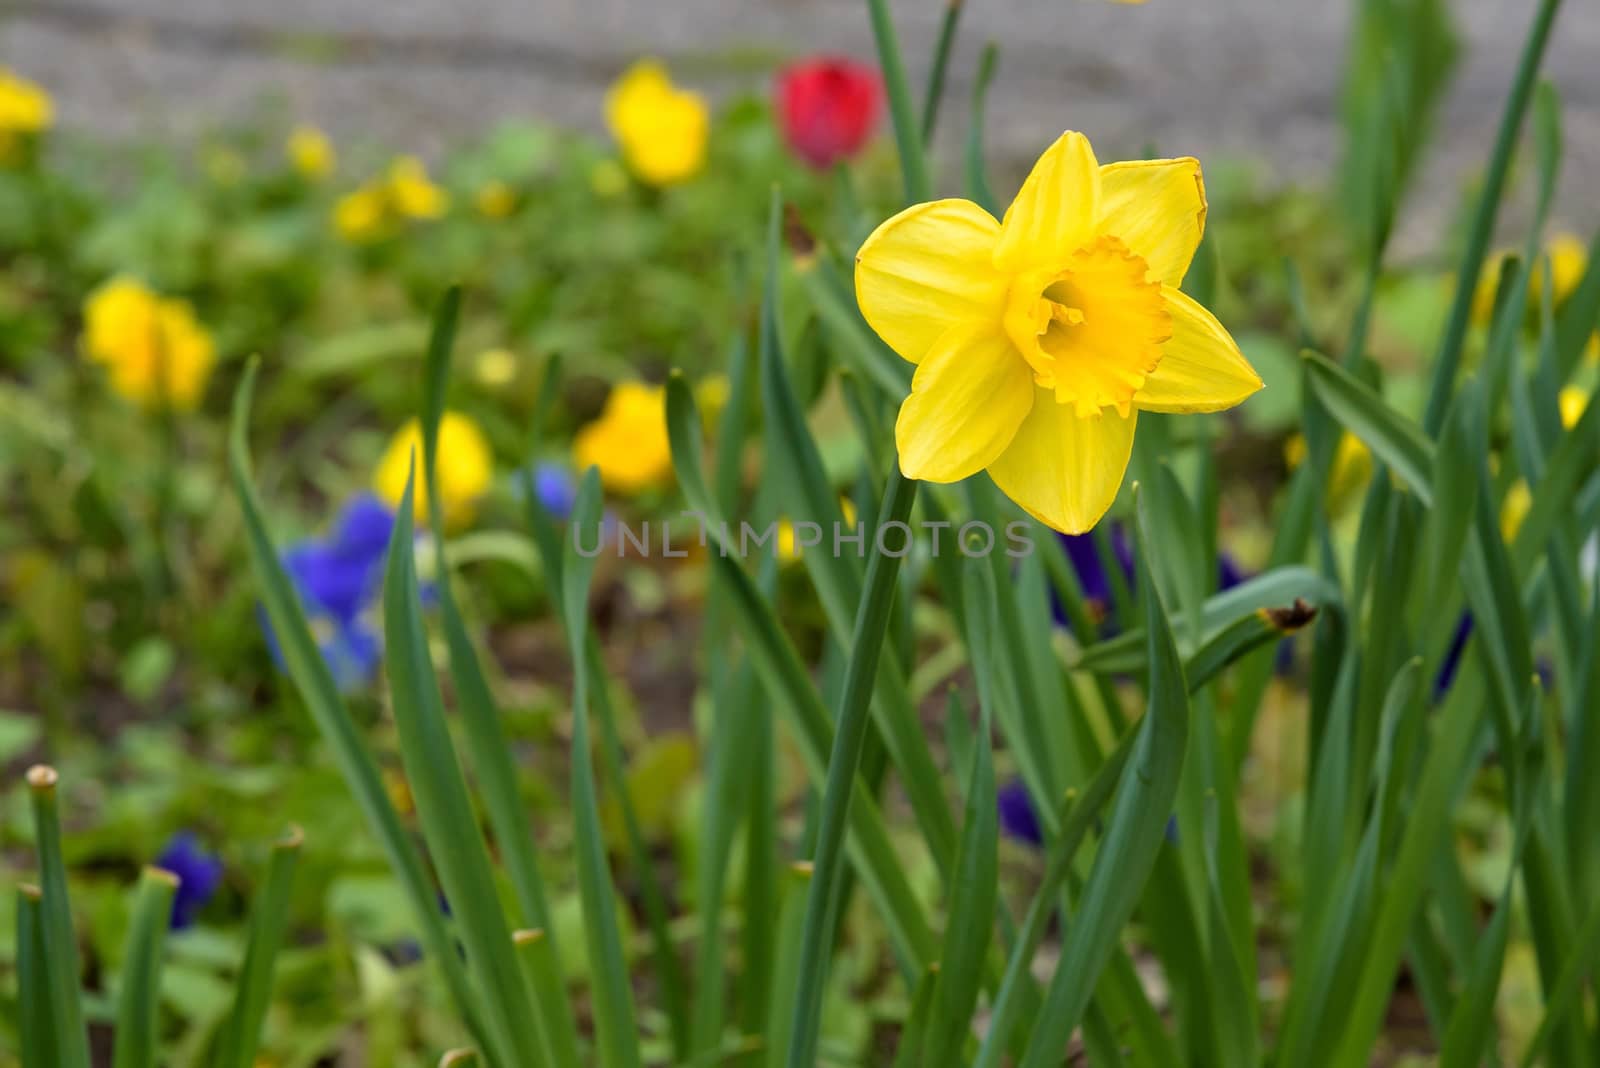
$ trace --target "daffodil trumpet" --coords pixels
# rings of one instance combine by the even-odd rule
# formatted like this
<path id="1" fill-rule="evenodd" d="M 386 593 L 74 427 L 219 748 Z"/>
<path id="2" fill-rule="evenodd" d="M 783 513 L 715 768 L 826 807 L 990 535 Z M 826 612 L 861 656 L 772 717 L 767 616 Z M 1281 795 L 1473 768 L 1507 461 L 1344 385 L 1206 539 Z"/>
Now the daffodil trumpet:
<path id="1" fill-rule="evenodd" d="M 1216 317 L 1179 288 L 1202 237 L 1207 207 L 1200 164 L 1193 158 L 1098 163 L 1086 136 L 1069 130 L 1041 156 L 1001 221 L 968 200 L 948 199 L 914 205 L 881 224 L 857 253 L 856 295 L 866 321 L 899 355 L 917 367 L 895 426 L 900 468 L 910 478 L 949 484 L 986 469 L 1001 490 L 1036 519 L 1065 534 L 1086 532 L 1104 515 L 1116 497 L 1129 460 L 1139 411 L 1191 413 L 1227 410 L 1264 384 Z"/>

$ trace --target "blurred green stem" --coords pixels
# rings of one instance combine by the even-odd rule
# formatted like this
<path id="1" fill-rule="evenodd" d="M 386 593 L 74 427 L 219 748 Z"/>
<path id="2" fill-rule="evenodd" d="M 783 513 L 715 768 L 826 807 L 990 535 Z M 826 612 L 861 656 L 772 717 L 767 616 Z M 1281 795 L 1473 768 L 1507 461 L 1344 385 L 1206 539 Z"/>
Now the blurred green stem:
<path id="1" fill-rule="evenodd" d="M 807 900 L 804 938 L 788 1061 L 790 1068 L 809 1068 L 815 1063 L 822 997 L 836 916 L 846 822 L 869 721 L 868 712 L 902 555 L 887 554 L 875 538 L 856 624 L 822 801 L 822 816 L 814 859 L 815 875 Z M 905 528 L 916 493 L 916 482 L 905 477 L 896 465 L 889 480 L 875 530 L 880 534 L 895 523 Z"/>
<path id="2" fill-rule="evenodd" d="M 867 0 L 868 7 L 890 107 L 902 172 L 905 199 L 908 204 L 929 200 L 931 194 L 931 184 L 927 170 L 925 155 L 903 63 L 886 0 Z"/>
<path id="3" fill-rule="evenodd" d="M 1423 427 L 1430 437 L 1437 437 L 1442 426 L 1461 358 L 1478 281 L 1489 246 L 1520 129 L 1531 100 L 1537 74 L 1561 0 L 1542 0 L 1524 46 L 1515 79 L 1502 116 L 1493 152 L 1457 274 L 1456 288 L 1444 336 L 1434 363 Z"/>
<path id="4" fill-rule="evenodd" d="M 964 0 L 947 0 L 946 6 L 933 56 L 921 114 L 921 135 L 924 148 L 931 143 L 937 123 L 939 109 L 943 94 L 950 55 L 964 6 Z"/>

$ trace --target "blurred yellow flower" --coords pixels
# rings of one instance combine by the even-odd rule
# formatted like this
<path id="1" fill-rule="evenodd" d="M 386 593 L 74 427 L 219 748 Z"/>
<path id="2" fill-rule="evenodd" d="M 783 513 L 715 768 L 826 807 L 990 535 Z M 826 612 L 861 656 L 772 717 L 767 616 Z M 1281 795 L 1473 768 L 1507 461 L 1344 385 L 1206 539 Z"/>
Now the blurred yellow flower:
<path id="1" fill-rule="evenodd" d="M 704 165 L 709 128 L 709 110 L 700 94 L 675 88 L 662 64 L 652 60 L 641 60 L 628 69 L 608 91 L 605 104 L 607 123 L 630 168 L 642 180 L 657 187 L 675 184 L 694 176 Z"/>
<path id="2" fill-rule="evenodd" d="M 1178 288 L 1202 237 L 1206 206 L 1200 163 L 1192 158 L 1099 164 L 1086 136 L 1068 130 L 1042 154 L 1001 221 L 971 201 L 948 199 L 912 206 L 879 226 L 856 253 L 856 299 L 868 323 L 901 357 L 918 366 L 895 423 L 900 468 L 905 477 L 949 484 L 985 469 L 1005 494 L 1041 522 L 1059 531 L 1078 534 L 1093 527 L 1116 498 L 1129 461 L 1139 412 L 1188 413 L 1230 409 L 1261 388 L 1262 381 L 1216 316 Z"/>
<path id="3" fill-rule="evenodd" d="M 1542 305 L 1545 269 L 1548 258 L 1552 286 L 1552 305 L 1558 308 L 1569 298 L 1580 283 L 1587 266 L 1587 247 L 1581 239 L 1570 233 L 1558 233 L 1549 240 L 1538 262 L 1534 264 L 1528 280 L 1527 313 L 1537 315 Z M 1487 258 L 1473 298 L 1471 318 L 1475 325 L 1486 327 L 1492 324 L 1495 297 L 1504 265 L 1512 253 L 1500 250 Z"/>
<path id="4" fill-rule="evenodd" d="M 473 375 L 481 385 L 491 388 L 499 388 L 510 384 L 517 377 L 518 365 L 516 357 L 511 351 L 504 348 L 489 348 L 478 353 L 473 362 Z"/>
<path id="5" fill-rule="evenodd" d="M 694 390 L 696 404 L 702 415 L 702 422 L 708 426 L 713 425 L 726 405 L 730 394 L 730 383 L 726 375 L 721 373 L 714 373 L 704 378 L 697 383 Z"/>
<path id="6" fill-rule="evenodd" d="M 627 173 L 615 160 L 607 158 L 597 161 L 591 168 L 589 178 L 591 189 L 598 196 L 605 199 L 616 197 L 627 189 Z"/>
<path id="7" fill-rule="evenodd" d="M 1509 487 L 1502 503 L 1500 520 L 1503 539 L 1508 543 L 1513 542 L 1532 506 L 1531 492 L 1526 482 L 1520 479 Z"/>
<path id="8" fill-rule="evenodd" d="M 672 473 L 671 453 L 666 424 L 664 388 L 639 382 L 624 382 L 613 387 L 600 417 L 580 429 L 574 441 L 573 451 L 574 465 L 580 473 L 592 466 L 599 468 L 602 482 L 607 489 L 629 494 L 640 492 L 664 481 Z"/>
<path id="9" fill-rule="evenodd" d="M 373 240 L 386 230 L 388 222 L 387 206 L 384 191 L 381 187 L 366 185 L 345 194 L 338 199 L 333 210 L 333 222 L 336 232 L 346 240 L 357 243 Z"/>
<path id="10" fill-rule="evenodd" d="M 83 349 L 87 356 L 107 369 L 112 389 L 125 398 L 149 409 L 191 410 L 198 405 L 215 361 L 214 343 L 205 328 L 197 321 L 188 300 L 161 297 L 133 278 L 117 277 L 102 284 L 85 299 Z"/>
<path id="11" fill-rule="evenodd" d="M 10 159 L 23 139 L 36 135 L 51 127 L 54 119 L 54 107 L 52 99 L 41 87 L 6 68 L 0 68 L 0 163 Z"/>
<path id="12" fill-rule="evenodd" d="M 492 180 L 479 187 L 475 195 L 475 205 L 480 214 L 489 218 L 503 218 L 509 216 L 517 207 L 517 195 L 514 189 L 504 181 Z"/>
<path id="13" fill-rule="evenodd" d="M 1371 477 L 1373 465 L 1370 450 L 1359 438 L 1348 432 L 1343 432 L 1338 442 L 1329 479 L 1326 498 L 1328 510 L 1335 515 L 1341 514 L 1354 503 L 1355 498 Z M 1303 463 L 1307 454 L 1307 447 L 1304 437 L 1298 433 L 1291 436 L 1285 443 L 1285 460 L 1292 471 Z"/>
<path id="14" fill-rule="evenodd" d="M 415 156 L 405 155 L 392 160 L 387 173 L 386 188 L 391 205 L 399 215 L 413 219 L 434 219 L 443 215 L 448 207 L 449 197 L 446 191 L 432 182 L 422 161 Z"/>
<path id="15" fill-rule="evenodd" d="M 292 129 L 286 143 L 286 154 L 294 170 L 308 180 L 319 181 L 331 174 L 335 165 L 335 153 L 331 142 L 323 131 L 313 126 L 301 124 Z"/>
<path id="16" fill-rule="evenodd" d="M 801 559 L 801 551 L 798 541 L 794 524 L 788 519 L 779 520 L 776 536 L 776 556 L 780 562 L 786 564 L 796 562 Z"/>
<path id="17" fill-rule="evenodd" d="M 475 513 L 477 503 L 490 486 L 493 470 L 493 454 L 487 439 L 474 421 L 460 413 L 448 411 L 443 414 L 439 430 L 437 473 L 444 521 L 447 527 L 454 529 L 469 523 Z M 411 468 L 413 453 L 417 467 L 417 479 L 414 492 L 414 513 L 419 525 L 427 521 L 429 504 L 427 488 L 421 474 L 423 459 L 420 421 L 412 419 L 396 433 L 379 462 L 373 482 L 375 492 L 392 507 L 399 506 Z"/>
<path id="18" fill-rule="evenodd" d="M 1569 386 L 1559 390 L 1558 403 L 1563 426 L 1569 430 L 1574 428 L 1585 412 L 1590 401 L 1590 395 L 1588 391 L 1576 386 Z"/>

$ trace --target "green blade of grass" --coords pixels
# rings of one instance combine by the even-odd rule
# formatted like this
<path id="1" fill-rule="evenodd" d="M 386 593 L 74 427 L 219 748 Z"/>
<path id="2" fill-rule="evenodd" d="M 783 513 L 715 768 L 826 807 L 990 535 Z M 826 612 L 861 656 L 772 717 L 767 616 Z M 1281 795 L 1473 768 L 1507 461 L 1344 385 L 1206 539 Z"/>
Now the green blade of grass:
<path id="1" fill-rule="evenodd" d="M 999 1068 L 1012 1031 L 1024 1016 L 1023 990 L 1029 980 L 1028 969 L 1043 938 L 1060 893 L 1067 880 L 1079 847 L 1098 819 L 1100 810 L 1115 790 L 1139 736 L 1138 730 L 1125 733 L 1080 795 L 1070 791 L 1064 799 L 1059 820 L 1061 831 L 1047 846 L 1045 874 L 1035 894 L 1008 959 L 1003 981 L 991 1007 L 989 1029 L 973 1068 Z"/>
<path id="2" fill-rule="evenodd" d="M 868 8 L 895 135 L 902 174 L 904 197 L 907 204 L 927 200 L 931 195 L 931 186 L 917 116 L 909 88 L 897 38 L 886 0 L 867 0 Z"/>
<path id="3" fill-rule="evenodd" d="M 931 143 L 937 124 L 938 114 L 944 91 L 948 63 L 964 6 L 963 0 L 947 0 L 935 45 L 921 112 L 921 133 L 924 146 Z"/>
<path id="4" fill-rule="evenodd" d="M 998 809 L 989 735 L 990 710 L 984 705 L 979 719 L 978 744 L 972 745 L 962 834 L 955 861 L 938 977 L 929 1016 L 923 1064 L 930 1066 L 954 1065 L 964 1062 L 963 1052 L 970 1035 L 970 1021 L 979 994 L 998 901 L 997 869 Z M 985 566 L 980 560 L 971 571 Z"/>
<path id="5" fill-rule="evenodd" d="M 1531 99 L 1544 52 L 1561 0 L 1541 0 L 1529 29 L 1505 106 L 1457 272 L 1455 293 L 1438 352 L 1434 359 L 1422 429 L 1432 438 L 1437 435 L 1452 396 L 1470 321 L 1477 285 L 1488 251 L 1522 123 Z"/>
<path id="6" fill-rule="evenodd" d="M 467 746 L 496 843 L 507 870 L 524 923 L 550 930 L 552 922 L 531 824 L 516 783 L 516 771 L 502 725 L 502 717 L 456 599 L 447 562 L 442 496 L 438 476 L 439 429 L 444 411 L 452 348 L 459 314 L 460 289 L 451 286 L 436 309 L 424 367 L 421 421 L 424 482 L 427 488 L 429 523 L 435 555 L 435 590 L 448 649 L 451 678 Z M 554 1002 L 540 999 L 535 1004 L 558 1064 L 578 1062 L 577 1029 L 570 1002 L 563 996 Z M 559 948 L 552 936 L 549 951 L 559 961 Z"/>
<path id="7" fill-rule="evenodd" d="M 893 600 L 894 585 L 901 557 L 884 552 L 875 537 L 856 623 L 823 794 L 821 823 L 815 855 L 816 875 L 807 903 L 806 932 L 789 1055 L 789 1068 L 809 1068 L 815 1058 L 823 990 L 831 941 L 826 935 L 833 930 L 847 821 L 869 719 L 868 709 Z M 906 524 L 916 492 L 916 482 L 905 478 L 896 466 L 890 476 L 875 530 L 883 531 L 891 524 Z"/>
<path id="8" fill-rule="evenodd" d="M 172 901 L 178 885 L 178 877 L 161 869 L 148 867 L 142 872 L 127 937 L 117 1003 L 113 1068 L 154 1068 L 157 1062 L 158 1014 L 162 956 L 172 914 Z"/>
<path id="9" fill-rule="evenodd" d="M 572 801 L 579 882 L 594 989 L 595 1032 L 606 1068 L 639 1068 L 640 1061 L 632 991 L 615 910 L 615 891 L 605 852 L 589 737 L 589 695 L 594 684 L 587 652 L 589 591 L 594 559 L 578 552 L 576 539 L 568 546 L 562 568 L 562 607 L 573 666 Z M 572 520 L 576 529 L 596 529 L 600 521 L 601 495 L 598 474 L 592 467 L 583 477 Z"/>
<path id="10" fill-rule="evenodd" d="M 790 866 L 782 893 L 782 902 L 775 936 L 776 952 L 773 982 L 769 996 L 768 1027 L 764 1037 L 765 1063 L 769 1068 L 782 1068 L 790 1041 L 792 1018 L 790 1011 L 794 1003 L 804 931 L 805 907 L 814 869 L 810 862 L 798 862 Z"/>
<path id="11" fill-rule="evenodd" d="M 90 1056 L 81 1000 L 78 950 L 61 847 L 57 789 L 58 775 L 54 768 L 38 764 L 27 771 L 26 780 L 31 793 L 42 896 L 39 914 L 46 982 L 45 995 L 51 1030 L 60 1068 L 89 1068 Z"/>
<path id="12" fill-rule="evenodd" d="M 986 97 L 998 64 L 999 53 L 997 44 L 991 40 L 985 46 L 982 52 L 972 90 L 968 133 L 964 154 L 964 174 L 968 196 L 992 215 L 998 215 L 997 203 L 988 181 L 985 164 L 984 135 L 986 120 Z"/>
<path id="13" fill-rule="evenodd" d="M 491 1028 L 518 1066 L 553 1063 L 541 1016 L 527 1011 L 532 1002 L 513 952 L 509 923 L 497 894 L 490 859 L 446 722 L 423 621 L 414 558 L 414 496 L 416 468 L 414 456 L 388 548 L 383 589 L 385 663 L 401 755 L 425 839 L 466 950 Z"/>
<path id="14" fill-rule="evenodd" d="M 18 884 L 16 906 L 17 933 L 16 954 L 18 1024 L 22 1064 L 27 1068 L 61 1063 L 56 1050 L 55 1031 L 49 1004 L 50 975 L 43 939 L 42 893 L 38 887 L 30 884 Z"/>
<path id="15" fill-rule="evenodd" d="M 250 560 L 264 608 L 281 651 L 286 669 L 334 756 L 335 762 L 403 887 L 415 913 L 427 955 L 444 974 L 455 1005 L 479 1044 L 494 1051 L 500 1047 L 490 1032 L 439 909 L 436 895 L 418 856 L 393 807 L 379 771 L 343 701 L 307 623 L 300 601 L 267 532 L 263 510 L 251 476 L 246 431 L 259 361 L 251 361 L 235 393 L 229 445 L 229 468 L 243 516 Z M 497 1053 L 490 1059 L 495 1068 L 509 1068 L 513 1061 Z"/>
<path id="16" fill-rule="evenodd" d="M 215 1068 L 253 1068 L 269 1004 L 277 956 L 286 931 L 291 887 L 304 836 L 298 827 L 293 827 L 273 845 L 265 880 L 252 908 L 245 958 L 238 977 L 233 1007 L 219 1039 Z"/>
<path id="17" fill-rule="evenodd" d="M 915 986 L 909 1012 L 903 1024 L 892 1068 L 922 1068 L 931 1063 L 937 1051 L 929 1044 L 928 1028 L 937 1018 L 937 990 L 943 969 L 939 961 L 929 965 Z"/>
<path id="18" fill-rule="evenodd" d="M 545 929 L 522 929 L 512 932 L 513 943 L 527 985 L 533 992 L 536 1005 L 569 1005 L 565 973 L 554 951 L 554 944 Z M 561 1060 L 563 1053 L 557 1052 L 555 1066 L 583 1063 L 575 1047 L 572 1061 Z"/>
<path id="19" fill-rule="evenodd" d="M 1416 426 L 1390 408 L 1377 393 L 1343 369 L 1314 353 L 1307 351 L 1302 356 L 1313 391 L 1335 419 L 1370 448 L 1374 455 L 1406 481 L 1419 498 L 1431 506 L 1432 500 L 1431 476 L 1434 465 L 1434 450 L 1431 442 Z"/>
<path id="20" fill-rule="evenodd" d="M 835 731 L 807 668 L 777 618 L 772 604 L 734 558 L 739 550 L 706 487 L 700 458 L 699 417 L 692 395 L 681 375 L 674 374 L 667 383 L 667 420 L 674 467 L 685 498 L 704 518 L 713 572 L 728 593 L 728 602 L 764 687 L 791 721 L 813 788 L 821 789 L 827 777 Z M 932 937 L 925 916 L 906 879 L 903 866 L 889 840 L 878 806 L 870 793 L 858 785 L 856 801 L 849 808 L 851 854 L 890 931 L 896 953 L 919 973 L 933 955 Z"/>
<path id="21" fill-rule="evenodd" d="M 1072 918 L 1060 959 L 1021 1068 L 1045 1068 L 1058 1062 L 1072 1032 L 1078 1024 L 1152 868 L 1177 791 L 1187 742 L 1189 703 L 1180 661 L 1153 576 L 1145 516 L 1141 508 L 1136 526 L 1136 559 L 1148 633 L 1149 699 L 1138 748 L 1123 777 L 1106 836 L 1099 849 L 1076 914 Z M 1134 497 L 1138 509 L 1141 494 L 1136 486 Z"/>

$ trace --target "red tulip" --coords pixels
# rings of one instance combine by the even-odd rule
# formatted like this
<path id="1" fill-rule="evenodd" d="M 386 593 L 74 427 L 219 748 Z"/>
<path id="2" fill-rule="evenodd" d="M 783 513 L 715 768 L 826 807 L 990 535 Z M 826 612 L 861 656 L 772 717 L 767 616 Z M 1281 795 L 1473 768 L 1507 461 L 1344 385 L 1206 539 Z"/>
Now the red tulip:
<path id="1" fill-rule="evenodd" d="M 857 153 L 874 131 L 880 114 L 883 95 L 881 79 L 876 68 L 845 58 L 817 57 L 794 64 L 780 73 L 777 83 L 778 104 L 785 138 L 793 151 L 814 168 L 825 169 Z"/>

